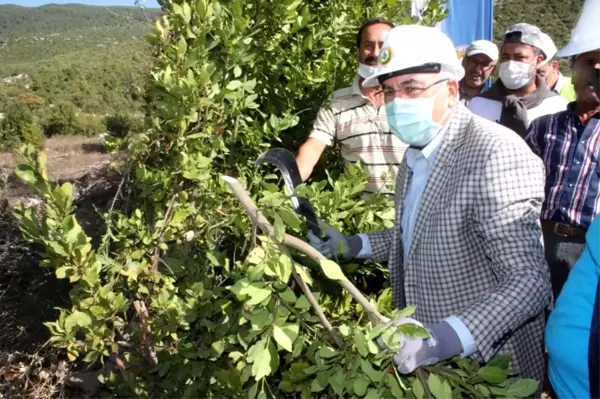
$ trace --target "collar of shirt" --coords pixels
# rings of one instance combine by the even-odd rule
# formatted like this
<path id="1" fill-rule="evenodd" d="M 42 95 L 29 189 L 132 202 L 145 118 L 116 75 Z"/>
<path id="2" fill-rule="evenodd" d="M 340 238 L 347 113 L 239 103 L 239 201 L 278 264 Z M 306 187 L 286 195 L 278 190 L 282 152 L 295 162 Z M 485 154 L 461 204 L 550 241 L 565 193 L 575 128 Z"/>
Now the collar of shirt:
<path id="1" fill-rule="evenodd" d="M 566 80 L 564 76 L 559 71 L 558 79 L 553 90 L 555 93 L 560 94 L 562 89 L 562 88 L 566 82 Z"/>
<path id="2" fill-rule="evenodd" d="M 431 142 L 426 145 L 423 149 L 419 149 L 411 147 L 407 148 L 406 155 L 407 166 L 412 170 L 413 170 L 415 164 L 419 159 L 423 158 L 427 161 L 429 170 L 432 167 L 444 135 L 447 130 L 450 123 L 451 118 L 440 130 Z"/>

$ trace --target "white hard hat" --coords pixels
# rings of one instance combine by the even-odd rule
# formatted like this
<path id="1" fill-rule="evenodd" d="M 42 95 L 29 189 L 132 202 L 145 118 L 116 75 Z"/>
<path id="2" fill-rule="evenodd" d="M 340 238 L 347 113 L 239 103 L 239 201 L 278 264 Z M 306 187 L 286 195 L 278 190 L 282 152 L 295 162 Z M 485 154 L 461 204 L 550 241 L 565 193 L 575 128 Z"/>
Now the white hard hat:
<path id="1" fill-rule="evenodd" d="M 577 24 L 572 31 L 569 43 L 556 54 L 561 57 L 567 57 L 576 55 L 595 50 L 600 49 L 600 28 L 597 26 L 600 15 L 600 0 L 586 0 L 584 4 Z"/>
<path id="2" fill-rule="evenodd" d="M 541 49 L 545 56 L 545 58 L 542 64 L 543 66 L 547 63 L 552 59 L 553 59 L 557 52 L 557 49 L 553 41 L 550 36 L 542 32 L 540 38 L 542 43 L 542 47 Z"/>
<path id="3" fill-rule="evenodd" d="M 376 73 L 363 82 L 364 87 L 378 86 L 379 77 L 388 75 L 393 76 L 405 73 L 433 72 L 440 72 L 444 71 L 452 73 L 457 81 L 464 77 L 464 69 L 459 61 L 452 41 L 442 32 L 435 28 L 416 25 L 404 25 L 393 28 L 388 34 L 384 42 L 377 66 Z"/>

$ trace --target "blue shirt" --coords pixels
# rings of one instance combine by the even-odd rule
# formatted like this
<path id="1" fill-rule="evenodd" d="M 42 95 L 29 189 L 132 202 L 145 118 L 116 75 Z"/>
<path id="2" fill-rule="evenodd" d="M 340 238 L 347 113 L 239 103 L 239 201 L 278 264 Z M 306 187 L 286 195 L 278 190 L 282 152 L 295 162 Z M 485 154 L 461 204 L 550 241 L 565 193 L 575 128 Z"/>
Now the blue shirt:
<path id="1" fill-rule="evenodd" d="M 586 236 L 587 245 L 582 255 L 571 271 L 567 280 L 556 302 L 555 308 L 550 315 L 547 325 L 545 335 L 546 346 L 549 353 L 549 376 L 553 387 L 559 398 L 590 398 L 588 356 L 590 332 L 597 287 L 600 270 L 600 216 L 594 220 L 589 229 Z"/>
<path id="2" fill-rule="evenodd" d="M 525 140 L 535 154 L 541 157 L 544 162 L 546 171 L 545 200 L 542 209 L 542 218 L 581 227 L 588 228 L 591 222 L 600 212 L 600 115 L 596 114 L 584 125 L 576 112 L 576 102 L 569 104 L 566 111 L 540 117 L 531 124 Z"/>

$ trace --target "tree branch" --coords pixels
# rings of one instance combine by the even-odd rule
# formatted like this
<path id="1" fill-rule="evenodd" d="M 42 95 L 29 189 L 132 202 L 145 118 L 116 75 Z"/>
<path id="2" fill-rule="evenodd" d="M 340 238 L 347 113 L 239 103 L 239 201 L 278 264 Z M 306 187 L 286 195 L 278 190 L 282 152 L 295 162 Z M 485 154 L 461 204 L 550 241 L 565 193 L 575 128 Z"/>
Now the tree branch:
<path id="1" fill-rule="evenodd" d="M 274 227 L 270 223 L 260 211 L 245 189 L 240 184 L 236 179 L 228 176 L 222 176 L 222 178 L 229 186 L 233 193 L 237 196 L 250 218 L 253 224 L 257 225 L 264 233 L 271 237 L 275 237 Z M 362 307 L 365 312 L 374 317 L 379 323 L 389 323 L 390 319 L 380 314 L 377 310 L 358 289 L 347 279 L 342 280 L 336 280 L 343 288 L 347 290 L 350 294 Z M 327 259 L 320 254 L 320 253 L 307 243 L 286 233 L 282 240 L 283 244 L 294 248 L 311 258 L 314 261 L 320 264 L 321 260 Z"/>

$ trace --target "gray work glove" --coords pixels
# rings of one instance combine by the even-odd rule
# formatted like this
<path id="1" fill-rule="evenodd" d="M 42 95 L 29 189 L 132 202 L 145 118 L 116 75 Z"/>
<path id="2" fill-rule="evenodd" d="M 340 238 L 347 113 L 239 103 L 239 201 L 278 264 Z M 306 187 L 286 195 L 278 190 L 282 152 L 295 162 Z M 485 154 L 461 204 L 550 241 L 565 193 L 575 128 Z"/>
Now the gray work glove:
<path id="1" fill-rule="evenodd" d="M 462 345 L 458 336 L 454 329 L 449 324 L 445 322 L 424 326 L 419 322 L 411 318 L 400 318 L 393 323 L 396 325 L 411 323 L 423 327 L 429 332 L 430 337 L 425 339 L 413 339 L 402 336 L 400 351 L 393 356 L 393 360 L 399 372 L 403 374 L 410 374 L 417 368 L 423 366 L 432 365 L 460 354 L 463 350 Z M 388 349 L 384 343 L 380 336 L 378 339 L 379 346 L 383 349 Z"/>
<path id="2" fill-rule="evenodd" d="M 309 230 L 308 235 L 308 239 L 311 246 L 321 253 L 325 257 L 329 259 L 337 258 L 344 259 L 351 259 L 356 257 L 362 249 L 362 241 L 358 235 L 347 237 L 335 228 L 319 220 L 319 226 L 324 234 L 324 237 L 319 237 Z"/>

